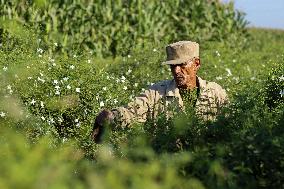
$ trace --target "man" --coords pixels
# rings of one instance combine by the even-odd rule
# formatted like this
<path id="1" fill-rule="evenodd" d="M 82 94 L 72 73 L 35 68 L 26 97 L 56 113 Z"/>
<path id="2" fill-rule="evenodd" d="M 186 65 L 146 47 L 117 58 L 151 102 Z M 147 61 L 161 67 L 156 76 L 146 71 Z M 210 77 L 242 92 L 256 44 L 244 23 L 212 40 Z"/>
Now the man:
<path id="1" fill-rule="evenodd" d="M 137 97 L 125 107 L 119 107 L 110 111 L 111 110 L 102 110 L 96 118 L 92 134 L 92 138 L 97 142 L 99 142 L 103 131 L 103 125 L 106 123 L 110 124 L 114 122 L 119 123 L 123 127 L 128 127 L 131 123 L 136 122 L 144 123 L 148 119 L 155 119 L 159 113 L 164 112 L 170 117 L 174 112 L 185 111 L 187 107 L 193 107 L 195 110 L 197 115 L 206 120 L 214 120 L 220 112 L 222 106 L 224 106 L 228 101 L 226 92 L 221 86 L 216 83 L 206 81 L 197 76 L 197 72 L 201 66 L 201 62 L 199 56 L 199 43 L 188 41 L 180 41 L 175 43 L 171 44 L 166 47 L 167 61 L 162 63 L 164 65 L 170 65 L 174 79 L 160 82 L 152 86 Z"/>

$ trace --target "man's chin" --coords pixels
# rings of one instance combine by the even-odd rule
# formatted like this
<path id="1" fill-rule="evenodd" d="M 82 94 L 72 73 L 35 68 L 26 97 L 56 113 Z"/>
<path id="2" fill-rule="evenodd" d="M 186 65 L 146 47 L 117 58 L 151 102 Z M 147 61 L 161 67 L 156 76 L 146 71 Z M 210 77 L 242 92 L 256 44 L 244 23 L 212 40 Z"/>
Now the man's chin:
<path id="1" fill-rule="evenodd" d="M 179 88 L 186 88 L 186 84 L 183 82 L 176 82 L 176 86 Z"/>

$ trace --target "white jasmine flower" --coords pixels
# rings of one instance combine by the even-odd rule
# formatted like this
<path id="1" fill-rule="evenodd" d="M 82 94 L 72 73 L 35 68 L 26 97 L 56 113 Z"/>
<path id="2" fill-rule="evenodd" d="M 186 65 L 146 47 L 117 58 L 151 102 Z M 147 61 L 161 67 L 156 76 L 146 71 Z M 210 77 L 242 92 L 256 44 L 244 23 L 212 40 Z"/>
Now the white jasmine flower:
<path id="1" fill-rule="evenodd" d="M 33 79 L 31 78 L 33 77 L 28 77 L 29 80 Z"/>
<path id="2" fill-rule="evenodd" d="M 126 57 L 131 58 L 131 55 L 130 54 Z"/>
<path id="3" fill-rule="evenodd" d="M 154 48 L 153 51 L 154 52 L 156 52 L 158 50 Z"/>
<path id="4" fill-rule="evenodd" d="M 55 68 L 56 64 L 57 63 L 52 63 L 52 67 L 53 65 Z"/>
<path id="5" fill-rule="evenodd" d="M 280 81 L 284 81 L 284 77 L 283 75 L 280 77 L 279 78 Z"/>
<path id="6" fill-rule="evenodd" d="M 44 122 L 45 118 L 44 115 L 43 117 L 42 115 L 41 118 Z"/>
<path id="7" fill-rule="evenodd" d="M 33 105 L 36 103 L 36 102 L 33 98 L 31 102 L 29 103 Z"/>
<path id="8" fill-rule="evenodd" d="M 3 69 L 3 71 L 7 71 L 8 69 L 8 67 L 4 66 Z"/>
<path id="9" fill-rule="evenodd" d="M 42 54 L 43 53 L 43 49 L 39 48 L 37 50 L 38 53 Z"/>
<path id="10" fill-rule="evenodd" d="M 129 98 L 131 101 L 133 99 L 133 95 L 130 95 Z"/>
<path id="11" fill-rule="evenodd" d="M 39 53 L 38 57 L 42 57 L 41 53 L 40 55 Z"/>
<path id="12" fill-rule="evenodd" d="M 284 89 L 282 89 L 279 94 L 281 95 L 282 98 L 284 95 Z"/>
<path id="13" fill-rule="evenodd" d="M 76 92 L 80 93 L 78 92 L 80 92 L 80 88 L 76 88 Z"/>
<path id="14" fill-rule="evenodd" d="M 60 86 L 56 85 L 55 87 L 58 91 L 60 88 Z"/>
<path id="15" fill-rule="evenodd" d="M 71 89 L 71 86 L 69 85 L 65 86 L 68 88 L 66 89 Z"/>
<path id="16" fill-rule="evenodd" d="M 135 83 L 134 86 L 137 87 L 138 85 L 138 83 Z"/>
<path id="17" fill-rule="evenodd" d="M 100 107 L 103 107 L 104 106 L 104 102 L 102 100 L 100 103 Z"/>
<path id="18" fill-rule="evenodd" d="M 76 124 L 77 123 L 79 122 L 79 121 L 78 117 L 77 119 L 74 120 Z"/>
<path id="19" fill-rule="evenodd" d="M 231 76 L 232 74 L 230 69 L 228 68 L 226 68 L 227 73 L 228 72 L 227 76 Z"/>
<path id="20" fill-rule="evenodd" d="M 216 54 L 219 58 L 220 56 L 220 55 L 219 51 L 215 51 Z"/>
<path id="21" fill-rule="evenodd" d="M 41 100 L 40 105 L 43 109 L 44 105 L 43 100 L 42 102 Z"/>
<path id="22" fill-rule="evenodd" d="M 11 85 L 8 85 L 7 88 L 9 90 L 11 90 Z"/>
<path id="23" fill-rule="evenodd" d="M 53 82 L 54 84 L 58 84 L 58 80 L 54 80 Z"/>
<path id="24" fill-rule="evenodd" d="M 106 91 L 107 89 L 107 87 L 103 87 L 103 90 Z"/>
<path id="25" fill-rule="evenodd" d="M 13 92 L 13 90 L 10 90 L 9 93 L 12 94 Z"/>
<path id="26" fill-rule="evenodd" d="M 126 90 L 127 90 L 127 86 L 124 86 L 123 89 Z"/>
<path id="27" fill-rule="evenodd" d="M 91 60 L 89 59 L 88 58 L 87 63 L 91 63 Z"/>
<path id="28" fill-rule="evenodd" d="M 64 121 L 60 118 L 58 118 L 58 122 L 61 123 Z"/>
<path id="29" fill-rule="evenodd" d="M 55 123 L 54 119 L 52 118 L 50 118 L 49 122 L 50 120 L 50 123 Z"/>
<path id="30" fill-rule="evenodd" d="M 60 91 L 56 90 L 55 94 L 58 95 L 60 95 Z"/>
<path id="31" fill-rule="evenodd" d="M 124 75 L 123 77 L 122 75 L 121 80 L 125 80 L 126 79 Z"/>
<path id="32" fill-rule="evenodd" d="M 67 77 L 64 77 L 63 80 L 66 81 L 70 78 Z"/>
<path id="33" fill-rule="evenodd" d="M 6 116 L 6 113 L 2 112 L 0 113 L 0 117 L 2 117 L 2 118 Z"/>
<path id="34" fill-rule="evenodd" d="M 74 53 L 73 58 L 77 58 L 77 55 L 75 54 Z"/>
<path id="35" fill-rule="evenodd" d="M 74 69 L 75 67 L 76 66 L 72 65 L 71 64 L 70 69 Z"/>
<path id="36" fill-rule="evenodd" d="M 64 143 L 68 140 L 66 137 L 63 137 L 62 140 L 63 144 Z"/>
<path id="37" fill-rule="evenodd" d="M 113 103 L 114 102 L 115 105 L 118 101 L 117 100 L 117 99 L 114 99 Z"/>
<path id="38" fill-rule="evenodd" d="M 37 79 L 43 83 L 45 82 L 45 80 L 38 77 Z"/>
<path id="39" fill-rule="evenodd" d="M 54 44 L 57 48 L 58 45 L 59 44 L 55 42 Z"/>
<path id="40" fill-rule="evenodd" d="M 239 77 L 233 77 L 234 80 L 237 81 L 239 80 Z"/>

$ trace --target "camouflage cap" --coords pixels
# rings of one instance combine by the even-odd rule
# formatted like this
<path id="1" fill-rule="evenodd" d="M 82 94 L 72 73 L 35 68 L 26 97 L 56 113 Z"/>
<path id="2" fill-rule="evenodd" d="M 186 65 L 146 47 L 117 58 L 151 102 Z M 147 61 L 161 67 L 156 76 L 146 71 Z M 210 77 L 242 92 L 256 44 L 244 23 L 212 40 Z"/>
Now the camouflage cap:
<path id="1" fill-rule="evenodd" d="M 195 42 L 189 41 L 178 41 L 180 42 L 173 43 L 167 46 L 166 49 L 167 57 L 167 61 L 163 62 L 162 65 L 180 64 L 192 59 L 195 58 L 199 57 L 199 44 Z"/>

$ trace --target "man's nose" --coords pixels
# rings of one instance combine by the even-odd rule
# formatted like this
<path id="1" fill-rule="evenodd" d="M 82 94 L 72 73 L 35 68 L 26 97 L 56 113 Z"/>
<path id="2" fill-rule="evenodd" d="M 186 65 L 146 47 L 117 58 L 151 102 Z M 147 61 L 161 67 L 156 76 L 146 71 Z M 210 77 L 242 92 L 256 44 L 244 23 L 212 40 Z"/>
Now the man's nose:
<path id="1" fill-rule="evenodd" d="M 181 70 L 179 65 L 174 66 L 174 69 L 173 70 L 175 74 L 180 73 Z"/>

